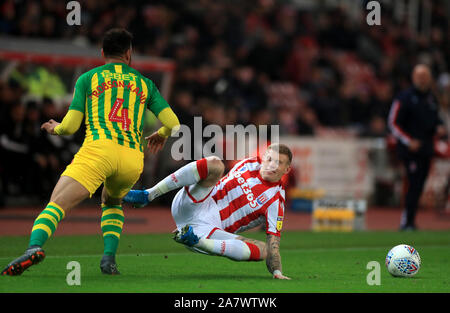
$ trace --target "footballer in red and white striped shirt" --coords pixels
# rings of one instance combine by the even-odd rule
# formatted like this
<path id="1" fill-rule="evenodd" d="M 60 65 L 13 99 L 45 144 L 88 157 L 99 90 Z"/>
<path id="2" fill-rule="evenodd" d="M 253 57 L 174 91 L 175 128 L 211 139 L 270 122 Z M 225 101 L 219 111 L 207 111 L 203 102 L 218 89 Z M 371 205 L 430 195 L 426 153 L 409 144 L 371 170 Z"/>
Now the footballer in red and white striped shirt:
<path id="1" fill-rule="evenodd" d="M 193 250 L 202 253 L 227 257 L 236 261 L 257 261 L 266 260 L 266 266 L 275 279 L 290 279 L 282 274 L 281 260 L 279 250 L 280 236 L 284 215 L 285 193 L 281 180 L 283 176 L 289 172 L 292 159 L 292 154 L 289 148 L 282 144 L 271 144 L 262 157 L 247 158 L 238 162 L 223 178 L 224 164 L 218 157 L 209 157 L 189 163 L 168 176 L 153 187 L 146 190 L 133 190 L 125 197 L 123 201 L 141 205 L 145 205 L 157 197 L 177 188 L 181 188 L 173 199 L 171 212 L 177 227 L 175 240 L 188 246 Z M 266 242 L 259 241 L 241 236 L 236 234 L 249 229 L 261 225 L 265 225 L 267 236 Z"/>
<path id="2" fill-rule="evenodd" d="M 258 157 L 243 160 L 233 167 L 228 174 L 219 181 L 213 190 L 211 196 L 216 203 L 219 210 L 222 226 L 225 231 L 233 233 L 238 233 L 265 223 L 266 233 L 280 236 L 280 229 L 276 229 L 281 227 L 281 222 L 284 216 L 284 212 L 285 192 L 280 180 L 272 182 L 264 179 L 261 175 L 262 160 Z"/>

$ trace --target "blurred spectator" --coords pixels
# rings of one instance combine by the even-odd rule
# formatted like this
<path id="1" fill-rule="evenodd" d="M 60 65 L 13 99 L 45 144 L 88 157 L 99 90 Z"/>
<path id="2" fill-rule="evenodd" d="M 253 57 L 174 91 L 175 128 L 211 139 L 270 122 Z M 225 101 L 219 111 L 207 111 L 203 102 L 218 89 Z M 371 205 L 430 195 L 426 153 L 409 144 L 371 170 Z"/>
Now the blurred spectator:
<path id="1" fill-rule="evenodd" d="M 363 137 L 381 138 L 385 138 L 388 134 L 386 123 L 386 119 L 382 116 L 381 116 L 376 115 L 371 118 L 369 125 L 369 129 L 368 127 L 361 135 Z"/>
<path id="2" fill-rule="evenodd" d="M 430 169 L 431 163 L 434 153 L 435 136 L 442 137 L 447 134 L 439 115 L 437 99 L 432 92 L 432 88 L 433 78 L 429 67 L 421 64 L 414 67 L 412 74 L 412 79 L 413 83 L 412 87 L 399 93 L 395 98 L 389 116 L 389 125 L 393 134 L 397 140 L 397 149 L 399 158 L 403 163 L 408 183 L 407 191 L 405 197 L 404 210 L 400 224 L 402 230 L 416 230 L 416 215 L 420 198 Z"/>
<path id="3" fill-rule="evenodd" d="M 19 195 L 23 191 L 28 191 L 26 190 L 22 190 L 28 169 L 27 167 L 29 148 L 24 127 L 25 127 L 24 121 L 26 113 L 26 108 L 20 103 L 14 103 L 10 108 L 7 116 L 1 124 L 1 135 L 0 139 L 1 151 L 1 163 L 3 166 L 3 173 L 2 177 L 3 181 L 3 185 L 7 194 Z"/>
<path id="4" fill-rule="evenodd" d="M 31 66 L 19 66 L 12 71 L 10 78 L 18 82 L 22 88 L 26 90 L 28 95 L 40 98 L 45 97 L 50 97 L 54 99 L 59 99 L 67 95 L 67 88 L 64 84 L 61 79 L 52 66 L 39 66 L 35 67 Z"/>

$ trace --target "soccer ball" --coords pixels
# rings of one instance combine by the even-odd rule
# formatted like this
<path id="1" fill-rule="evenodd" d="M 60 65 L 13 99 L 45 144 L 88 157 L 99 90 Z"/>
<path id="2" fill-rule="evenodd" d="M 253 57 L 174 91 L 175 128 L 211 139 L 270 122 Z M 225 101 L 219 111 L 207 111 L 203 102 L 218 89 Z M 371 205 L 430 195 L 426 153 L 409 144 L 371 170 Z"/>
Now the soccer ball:
<path id="1" fill-rule="evenodd" d="M 389 273 L 394 276 L 399 277 L 411 277 L 415 275 L 419 271 L 421 264 L 421 259 L 419 254 L 417 250 L 413 247 L 409 245 L 405 244 L 401 244 L 392 248 L 388 253 L 386 257 L 385 264 Z"/>

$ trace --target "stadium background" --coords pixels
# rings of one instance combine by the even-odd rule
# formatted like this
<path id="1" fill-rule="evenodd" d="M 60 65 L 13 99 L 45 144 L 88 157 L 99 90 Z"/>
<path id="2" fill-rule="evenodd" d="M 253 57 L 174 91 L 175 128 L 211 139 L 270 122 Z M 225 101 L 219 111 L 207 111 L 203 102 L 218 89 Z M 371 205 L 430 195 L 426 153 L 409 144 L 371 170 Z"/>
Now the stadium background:
<path id="1" fill-rule="evenodd" d="M 59 175 L 82 143 L 84 131 L 63 139 L 45 135 L 38 127 L 51 117 L 59 121 L 66 112 L 77 75 L 99 63 L 99 50 L 102 34 L 111 27 L 125 27 L 134 34 L 135 66 L 155 81 L 183 124 L 192 125 L 194 115 L 201 115 L 205 124 L 232 125 L 279 125 L 282 139 L 293 142 L 296 168 L 290 186 L 295 187 L 286 216 L 285 229 L 311 229 L 311 219 L 307 204 L 324 192 L 369 201 L 366 222 L 367 229 L 397 229 L 400 218 L 403 186 L 401 169 L 396 160 L 386 123 L 388 113 L 394 94 L 409 85 L 412 67 L 419 62 L 430 64 L 435 78 L 434 91 L 440 101 L 442 115 L 450 134 L 449 1 L 381 1 L 381 26 L 369 26 L 366 22 L 366 1 L 261 0 L 237 1 L 106 1 L 81 1 L 81 26 L 69 26 L 66 20 L 67 10 L 64 1 L 23 1 L 5 0 L 0 6 L 0 208 L 0 235 L 28 234 L 34 217 L 44 206 Z M 447 202 L 449 162 L 442 158 L 436 160 L 418 216 L 418 227 L 424 229 L 450 229 L 449 209 Z M 143 210 L 127 210 L 124 232 L 165 232 L 173 229 L 168 205 L 173 194 L 168 194 Z M 56 233 L 99 233 L 98 220 L 99 192 L 70 215 Z M 170 159 L 170 141 L 158 157 L 147 155 L 145 173 L 135 188 L 150 186 L 182 164 Z M 146 135 L 158 128 L 158 122 L 149 114 Z M 328 160 L 321 159 L 321 144 L 328 148 Z M 329 166 L 326 175 L 319 171 L 321 162 Z M 341 186 L 352 186 L 342 191 Z M 323 184 L 332 181 L 329 188 Z"/>

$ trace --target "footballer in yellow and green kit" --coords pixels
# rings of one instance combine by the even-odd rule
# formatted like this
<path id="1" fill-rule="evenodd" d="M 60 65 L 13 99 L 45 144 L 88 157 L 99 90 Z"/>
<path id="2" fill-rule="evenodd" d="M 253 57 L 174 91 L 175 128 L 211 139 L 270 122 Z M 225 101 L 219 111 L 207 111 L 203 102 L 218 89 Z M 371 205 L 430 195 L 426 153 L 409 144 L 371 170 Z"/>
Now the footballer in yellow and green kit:
<path id="1" fill-rule="evenodd" d="M 83 144 L 78 152 L 61 176 L 68 176 L 76 180 L 88 190 L 91 196 L 99 187 L 103 183 L 108 195 L 113 198 L 121 198 L 126 195 L 139 178 L 143 170 L 143 145 L 142 138 L 146 108 L 156 115 L 163 125 L 158 132 L 162 137 L 168 137 L 179 123 L 177 118 L 152 81 L 124 63 L 109 63 L 82 74 L 76 82 L 73 100 L 66 115 L 60 125 L 55 128 L 55 133 L 59 135 L 73 134 L 79 127 L 84 117 L 86 128 L 86 136 Z M 120 205 L 110 206 L 102 204 L 102 215 L 101 224 L 105 245 L 105 255 L 114 255 L 117 249 L 118 241 L 122 231 L 124 219 L 123 209 Z M 35 223 L 29 245 L 41 245 L 42 239 L 46 239 L 55 231 L 45 218 L 40 224 L 38 218 Z M 43 232 L 34 236 L 34 231 L 43 229 L 47 234 Z M 58 206 L 54 203 L 49 203 L 53 208 Z"/>
<path id="2" fill-rule="evenodd" d="M 151 148 L 158 152 L 172 132 L 179 127 L 178 119 L 153 82 L 131 67 L 131 48 L 132 35 L 124 29 L 113 29 L 106 32 L 103 41 L 102 55 L 105 59 L 106 64 L 95 68 L 81 75 L 76 82 L 73 99 L 66 114 L 61 123 L 51 120 L 40 127 L 53 135 L 70 135 L 76 132 L 84 120 L 86 127 L 86 137 L 81 147 L 61 176 L 68 176 L 70 180 L 65 179 L 62 183 L 74 180 L 84 187 L 82 197 L 92 196 L 103 183 L 107 197 L 103 198 L 101 223 L 104 245 L 104 253 L 100 265 L 103 274 L 118 274 L 114 257 L 116 253 L 124 222 L 124 213 L 120 201 L 138 180 L 143 170 L 143 134 L 145 110 L 149 109 L 163 124 L 157 133 L 148 137 Z M 3 275 L 19 275 L 29 267 L 42 261 L 46 257 L 42 247 L 48 239 L 52 235 L 70 207 L 63 207 L 59 201 L 62 196 L 70 199 L 71 191 L 63 188 L 55 192 L 60 198 L 52 196 L 49 203 L 34 221 L 28 247 L 23 255 L 9 263 L 1 273 Z M 53 192 L 53 194 L 61 181 L 60 179 Z"/>
<path id="3" fill-rule="evenodd" d="M 178 121 L 166 101 L 160 94 L 154 83 L 129 66 L 123 63 L 110 63 L 91 70 L 81 75 L 75 86 L 74 98 L 69 108 L 68 114 L 61 124 L 54 129 L 57 134 L 62 134 L 69 129 L 66 125 L 77 125 L 84 115 L 86 127 L 86 137 L 80 150 L 75 156 L 72 162 L 62 174 L 73 178 L 83 185 L 92 195 L 104 181 L 109 195 L 114 198 L 121 198 L 125 195 L 138 179 L 143 169 L 143 153 L 142 134 L 144 126 L 145 112 L 147 108 L 164 122 L 175 125 Z"/>

